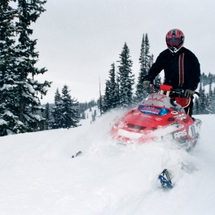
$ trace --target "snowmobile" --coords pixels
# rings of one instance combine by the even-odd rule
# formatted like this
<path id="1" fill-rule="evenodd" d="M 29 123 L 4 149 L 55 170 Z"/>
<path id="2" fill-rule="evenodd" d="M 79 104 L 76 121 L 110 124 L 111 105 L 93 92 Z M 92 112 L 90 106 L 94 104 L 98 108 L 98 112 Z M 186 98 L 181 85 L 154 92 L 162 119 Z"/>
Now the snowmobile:
<path id="1" fill-rule="evenodd" d="M 146 143 L 152 141 L 173 140 L 189 148 L 194 147 L 196 143 L 199 138 L 200 132 L 200 128 L 202 123 L 200 119 L 195 119 L 191 117 L 185 113 L 184 108 L 188 106 L 191 102 L 191 98 L 187 98 L 183 96 L 183 89 L 174 89 L 168 85 L 159 85 L 159 92 L 149 94 L 147 98 L 140 104 L 135 108 L 126 113 L 121 119 L 115 120 L 111 128 L 111 133 L 112 137 L 118 140 L 123 143 Z"/>

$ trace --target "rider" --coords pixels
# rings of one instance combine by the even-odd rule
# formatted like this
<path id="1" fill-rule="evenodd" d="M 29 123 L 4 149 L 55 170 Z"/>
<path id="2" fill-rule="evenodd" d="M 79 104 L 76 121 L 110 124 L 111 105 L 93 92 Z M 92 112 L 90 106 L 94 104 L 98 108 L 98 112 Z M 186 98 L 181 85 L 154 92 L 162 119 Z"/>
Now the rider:
<path id="1" fill-rule="evenodd" d="M 198 60 L 196 56 L 189 50 L 183 46 L 184 40 L 184 35 L 182 31 L 178 29 L 171 29 L 166 35 L 166 42 L 168 49 L 167 49 L 160 53 L 155 62 L 149 71 L 148 75 L 144 77 L 143 84 L 144 88 L 148 88 L 158 74 L 164 69 L 164 84 L 170 85 L 175 89 L 181 88 L 185 91 L 184 95 L 188 98 L 191 97 L 191 101 L 188 107 L 184 108 L 186 113 L 192 116 L 193 98 L 194 92 L 196 89 L 200 80 L 200 65 Z"/>

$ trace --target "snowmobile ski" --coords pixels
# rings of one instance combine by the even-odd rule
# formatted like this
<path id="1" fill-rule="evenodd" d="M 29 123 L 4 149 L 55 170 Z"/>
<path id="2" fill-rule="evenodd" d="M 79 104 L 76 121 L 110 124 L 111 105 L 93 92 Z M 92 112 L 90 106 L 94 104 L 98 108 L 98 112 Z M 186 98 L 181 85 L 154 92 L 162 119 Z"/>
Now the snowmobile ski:
<path id="1" fill-rule="evenodd" d="M 78 151 L 74 156 L 73 154 L 71 158 L 74 158 L 81 155 L 82 153 L 82 151 Z"/>
<path id="2" fill-rule="evenodd" d="M 172 189 L 173 187 L 173 185 L 171 181 L 171 176 L 168 170 L 166 169 L 164 169 L 160 174 L 158 177 L 159 181 L 160 179 L 161 186 L 165 189 Z"/>

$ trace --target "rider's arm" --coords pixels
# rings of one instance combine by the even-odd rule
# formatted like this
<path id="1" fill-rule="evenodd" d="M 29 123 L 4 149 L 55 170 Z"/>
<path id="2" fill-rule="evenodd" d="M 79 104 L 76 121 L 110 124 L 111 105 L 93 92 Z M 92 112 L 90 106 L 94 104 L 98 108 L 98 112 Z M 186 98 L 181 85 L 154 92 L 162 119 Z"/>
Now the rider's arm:
<path id="1" fill-rule="evenodd" d="M 163 64 L 164 65 L 163 61 L 164 63 L 162 52 L 157 58 L 155 62 L 150 69 L 147 76 L 144 77 L 144 80 L 147 80 L 151 82 L 152 83 L 155 78 L 164 68 Z"/>

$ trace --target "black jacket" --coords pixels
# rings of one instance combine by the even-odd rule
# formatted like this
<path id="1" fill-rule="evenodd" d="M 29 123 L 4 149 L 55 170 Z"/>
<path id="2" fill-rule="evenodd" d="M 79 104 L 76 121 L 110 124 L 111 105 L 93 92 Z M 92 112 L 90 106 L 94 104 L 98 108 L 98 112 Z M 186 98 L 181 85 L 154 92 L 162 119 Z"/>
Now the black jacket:
<path id="1" fill-rule="evenodd" d="M 174 88 L 176 88 L 180 87 L 184 89 L 196 90 L 197 87 L 200 80 L 200 65 L 198 60 L 196 56 L 189 50 L 183 47 L 175 54 L 171 53 L 169 49 L 164 50 L 157 58 L 155 63 L 154 63 L 149 71 L 148 75 L 144 78 L 144 80 L 148 80 L 152 82 L 157 75 L 163 70 L 164 70 L 165 77 L 164 84 L 170 85 Z"/>

